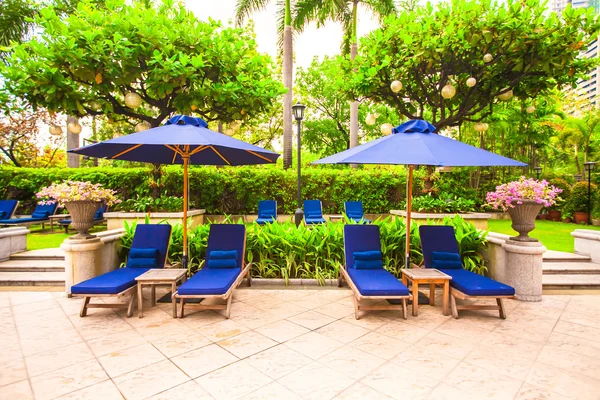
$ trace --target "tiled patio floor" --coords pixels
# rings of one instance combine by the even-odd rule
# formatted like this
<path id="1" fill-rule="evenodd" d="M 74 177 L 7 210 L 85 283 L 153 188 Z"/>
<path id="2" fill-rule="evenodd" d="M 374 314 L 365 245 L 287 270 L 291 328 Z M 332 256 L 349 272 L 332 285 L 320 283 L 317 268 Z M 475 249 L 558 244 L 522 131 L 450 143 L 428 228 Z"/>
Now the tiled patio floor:
<path id="1" fill-rule="evenodd" d="M 186 399 L 384 399 L 600 399 L 600 296 L 546 296 L 541 303 L 507 302 L 508 318 L 504 322 L 490 312 L 464 312 L 459 320 L 443 316 L 440 307 L 421 306 L 419 317 L 410 316 L 405 322 L 396 312 L 368 312 L 355 321 L 350 290 L 281 290 L 241 289 L 236 292 L 230 321 L 215 312 L 191 312 L 182 320 L 171 319 L 168 304 L 146 309 L 144 318 L 124 318 L 123 313 L 93 308 L 85 319 L 78 316 L 81 299 L 67 299 L 63 293 L 25 292 L 0 292 L 0 399 Z"/>

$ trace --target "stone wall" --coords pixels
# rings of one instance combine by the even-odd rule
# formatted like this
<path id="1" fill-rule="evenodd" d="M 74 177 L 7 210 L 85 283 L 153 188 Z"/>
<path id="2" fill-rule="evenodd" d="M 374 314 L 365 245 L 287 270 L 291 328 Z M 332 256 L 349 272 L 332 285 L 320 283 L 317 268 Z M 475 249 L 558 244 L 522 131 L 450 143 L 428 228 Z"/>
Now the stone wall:
<path id="1" fill-rule="evenodd" d="M 8 260 L 11 254 L 26 251 L 27 244 L 26 237 L 30 231 L 25 227 L 10 227 L 6 228 L 0 228 L 0 261 Z"/>
<path id="2" fill-rule="evenodd" d="M 589 230 L 583 229 L 577 229 L 570 234 L 574 237 L 575 253 L 583 255 L 590 256 L 592 262 L 600 263 L 600 231 Z"/>

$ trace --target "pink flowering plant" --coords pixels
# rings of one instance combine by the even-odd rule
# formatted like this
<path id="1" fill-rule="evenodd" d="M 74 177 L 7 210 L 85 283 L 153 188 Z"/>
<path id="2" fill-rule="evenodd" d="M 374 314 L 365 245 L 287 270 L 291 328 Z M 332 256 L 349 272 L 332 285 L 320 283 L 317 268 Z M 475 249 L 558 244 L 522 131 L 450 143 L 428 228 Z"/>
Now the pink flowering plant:
<path id="1" fill-rule="evenodd" d="M 66 203 L 76 201 L 85 201 L 102 202 L 109 206 L 122 202 L 115 196 L 116 192 L 114 190 L 103 188 L 101 184 L 93 184 L 90 182 L 84 182 L 67 180 L 61 183 L 55 183 L 43 189 L 35 195 L 40 200 L 40 204 L 53 204 L 57 202 L 62 207 Z"/>
<path id="2" fill-rule="evenodd" d="M 532 178 L 527 179 L 523 175 L 519 180 L 500 185 L 496 187 L 496 191 L 487 193 L 486 199 L 488 204 L 494 209 L 501 209 L 505 212 L 508 208 L 512 208 L 517 204 L 523 204 L 523 200 L 532 200 L 546 207 L 551 206 L 562 199 L 558 196 L 563 190 L 549 184 L 546 180 L 539 181 Z"/>

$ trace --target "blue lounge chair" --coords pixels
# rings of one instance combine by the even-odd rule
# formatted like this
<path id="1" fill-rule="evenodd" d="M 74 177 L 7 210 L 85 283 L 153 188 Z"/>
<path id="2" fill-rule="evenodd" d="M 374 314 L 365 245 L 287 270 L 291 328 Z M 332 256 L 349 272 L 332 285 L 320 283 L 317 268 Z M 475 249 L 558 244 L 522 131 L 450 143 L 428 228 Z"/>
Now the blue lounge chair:
<path id="1" fill-rule="evenodd" d="M 261 200 L 258 205 L 258 217 L 256 223 L 263 225 L 268 223 L 272 223 L 277 221 L 277 202 L 274 200 Z"/>
<path id="2" fill-rule="evenodd" d="M 94 217 L 94 225 L 100 224 L 104 222 L 104 213 L 108 211 L 108 206 L 104 204 L 102 204 L 98 209 L 95 214 Z M 64 215 L 65 219 L 59 220 L 57 223 L 65 228 L 65 233 L 68 233 L 68 228 L 72 221 L 73 220 L 69 219 L 70 215 L 66 214 Z"/>
<path id="3" fill-rule="evenodd" d="M 306 225 L 321 224 L 327 221 L 323 218 L 322 209 L 322 204 L 320 200 L 304 200 L 304 220 Z"/>
<path id="4" fill-rule="evenodd" d="M 344 225 L 344 243 L 345 265 L 340 270 L 340 282 L 345 279 L 354 293 L 355 318 L 359 319 L 361 310 L 402 310 L 403 319 L 407 319 L 407 300 L 412 299 L 408 288 L 393 275 L 383 267 L 382 258 L 379 225 Z M 362 300 L 401 300 L 401 305 L 359 305 Z"/>
<path id="5" fill-rule="evenodd" d="M 8 220 L 12 218 L 18 206 L 19 202 L 16 200 L 0 200 L 0 220 Z"/>
<path id="6" fill-rule="evenodd" d="M 187 304 L 191 307 L 207 310 L 225 310 L 225 317 L 229 319 L 233 291 L 247 275 L 247 284 L 251 286 L 251 277 L 250 264 L 246 265 L 245 260 L 246 230 L 244 225 L 238 224 L 212 224 L 210 228 L 205 260 L 203 268 L 181 285 L 173 295 L 174 298 L 179 299 L 179 318 L 183 318 L 186 299 L 217 299 L 224 300 L 226 304 L 202 304 L 202 300 L 197 304 Z"/>
<path id="7" fill-rule="evenodd" d="M 137 287 L 136 278 L 152 268 L 164 268 L 167 257 L 171 234 L 171 226 L 167 224 L 139 224 L 136 228 L 126 266 L 71 286 L 72 297 L 84 297 L 80 317 L 85 317 L 88 308 L 127 308 L 127 316 L 131 317 L 133 313 L 133 306 L 136 295 Z M 93 304 L 89 302 L 92 297 L 113 297 L 122 298 L 130 295 L 129 301 L 125 303 L 105 304 Z"/>
<path id="8" fill-rule="evenodd" d="M 506 318 L 503 302 L 503 298 L 514 298 L 515 291 L 512 287 L 478 274 L 463 269 L 458 246 L 455 235 L 454 228 L 450 226 L 431 226 L 421 225 L 419 229 L 425 268 L 435 268 L 452 277 L 450 284 L 450 300 L 453 318 L 458 318 L 458 310 L 470 310 L 474 309 L 489 310 L 498 310 L 501 318 Z M 498 305 L 475 305 L 461 306 L 456 304 L 456 299 L 479 299 L 495 298 Z"/>
<path id="9" fill-rule="evenodd" d="M 54 215 L 57 209 L 57 203 L 50 204 L 42 205 L 38 204 L 36 208 L 30 217 L 20 218 L 8 218 L 0 220 L 0 225 L 8 226 L 12 226 L 21 225 L 26 226 L 34 224 L 40 224 L 44 225 L 45 222 L 49 222 L 49 216 Z"/>
<path id="10" fill-rule="evenodd" d="M 372 222 L 371 220 L 364 218 L 364 213 L 361 201 L 346 201 L 344 204 L 344 209 L 345 213 L 349 219 L 357 223 L 365 223 L 367 224 Z"/>

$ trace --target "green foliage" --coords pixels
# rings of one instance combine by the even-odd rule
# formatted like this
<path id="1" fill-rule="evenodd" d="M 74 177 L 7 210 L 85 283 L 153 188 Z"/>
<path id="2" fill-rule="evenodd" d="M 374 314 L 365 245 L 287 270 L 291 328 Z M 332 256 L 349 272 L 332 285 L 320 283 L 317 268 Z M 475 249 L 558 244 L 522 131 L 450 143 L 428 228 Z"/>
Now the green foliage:
<path id="1" fill-rule="evenodd" d="M 383 27 L 372 32 L 361 40 L 358 55 L 354 62 L 348 61 L 345 70 L 349 72 L 354 71 L 347 90 L 355 97 L 366 96 L 373 100 L 385 103 L 407 117 L 427 117 L 439 129 L 460 124 L 465 121 L 477 121 L 492 113 L 497 96 L 511 89 L 518 98 L 534 97 L 558 87 L 573 85 L 597 64 L 597 60 L 580 57 L 580 51 L 597 39 L 600 25 L 593 9 L 567 7 L 561 16 L 546 11 L 546 3 L 534 0 L 498 2 L 483 0 L 451 0 L 435 5 L 431 3 L 387 18 Z M 441 95 L 442 88 L 450 83 L 456 87 L 456 96 L 445 100 Z M 403 88 L 398 94 L 391 91 L 390 84 L 395 79 L 403 83 Z M 471 76 L 478 80 L 475 86 L 467 87 L 466 80 Z M 484 61 L 485 53 L 493 57 L 489 62 Z"/>
<path id="2" fill-rule="evenodd" d="M 577 182 L 572 188 L 570 197 L 567 200 L 564 208 L 568 213 L 579 212 L 588 212 L 588 186 L 587 182 Z M 600 206 L 600 192 L 595 184 L 591 183 L 591 205 L 592 211 Z"/>
<path id="3" fill-rule="evenodd" d="M 559 178 L 554 178 L 549 180 L 549 184 L 553 186 L 562 190 L 559 196 L 561 200 L 559 200 L 550 208 L 556 210 L 560 209 L 565 205 L 565 201 L 570 198 L 571 194 L 571 186 L 565 179 Z"/>
<path id="4" fill-rule="evenodd" d="M 424 196 L 414 197 L 412 200 L 412 209 L 417 212 L 434 213 L 458 213 L 471 212 L 475 211 L 475 201 L 470 199 L 466 199 L 447 193 L 441 193 L 436 196 L 431 195 L 430 193 Z"/>
<path id="5" fill-rule="evenodd" d="M 180 212 L 183 208 L 183 200 L 181 197 L 171 196 L 162 196 L 155 199 L 151 196 L 141 196 L 138 194 L 135 199 L 129 199 L 125 200 L 116 207 L 112 207 L 116 210 L 120 210 L 134 212 Z M 192 208 L 191 203 L 188 207 Z"/>
<path id="6" fill-rule="evenodd" d="M 339 275 L 339 268 L 344 264 L 343 237 L 344 223 L 330 223 L 307 227 L 303 225 L 297 227 L 292 222 L 262 225 L 246 224 L 246 261 L 253 263 L 252 276 L 262 278 L 303 279 L 316 279 L 323 283 L 325 279 L 336 279 Z M 383 261 L 386 268 L 399 278 L 404 264 L 406 226 L 400 218 L 389 217 L 375 222 L 380 228 Z M 486 271 L 483 259 L 478 253 L 478 249 L 486 243 L 486 233 L 477 230 L 474 226 L 458 217 L 446 218 L 441 224 L 454 226 L 461 255 L 466 269 L 482 274 Z M 189 232 L 190 256 L 189 270 L 191 275 L 202 268 L 206 250 L 210 225 L 200 225 Z M 182 224 L 173 226 L 172 238 L 169 250 L 169 260 L 171 264 L 180 263 L 182 252 Z M 418 264 L 422 261 L 421 245 L 417 225 L 411 225 L 411 262 Z M 122 240 L 122 247 L 127 251 L 130 247 L 136 224 L 126 224 L 126 233 Z M 229 218 L 225 223 L 241 223 Z"/>
<path id="7" fill-rule="evenodd" d="M 250 115 L 269 109 L 278 96 L 284 93 L 282 85 L 272 78 L 274 65 L 269 57 L 258 52 L 254 34 L 246 28 L 228 28 L 213 20 L 200 21 L 180 3 L 169 0 L 159 2 L 112 0 L 99 9 L 93 1 L 81 1 L 74 13 L 64 17 L 53 7 L 43 8 L 35 22 L 41 27 L 32 40 L 14 47 L 8 63 L 0 72 L 4 79 L 3 90 L 16 97 L 23 98 L 31 105 L 76 116 L 95 115 L 106 115 L 116 120 L 123 119 L 144 120 L 157 127 L 167 116 L 176 112 L 190 114 L 194 111 L 206 120 L 228 122 L 247 119 Z M 124 104 L 124 94 L 133 91 L 142 97 L 143 105 L 133 110 Z"/>

